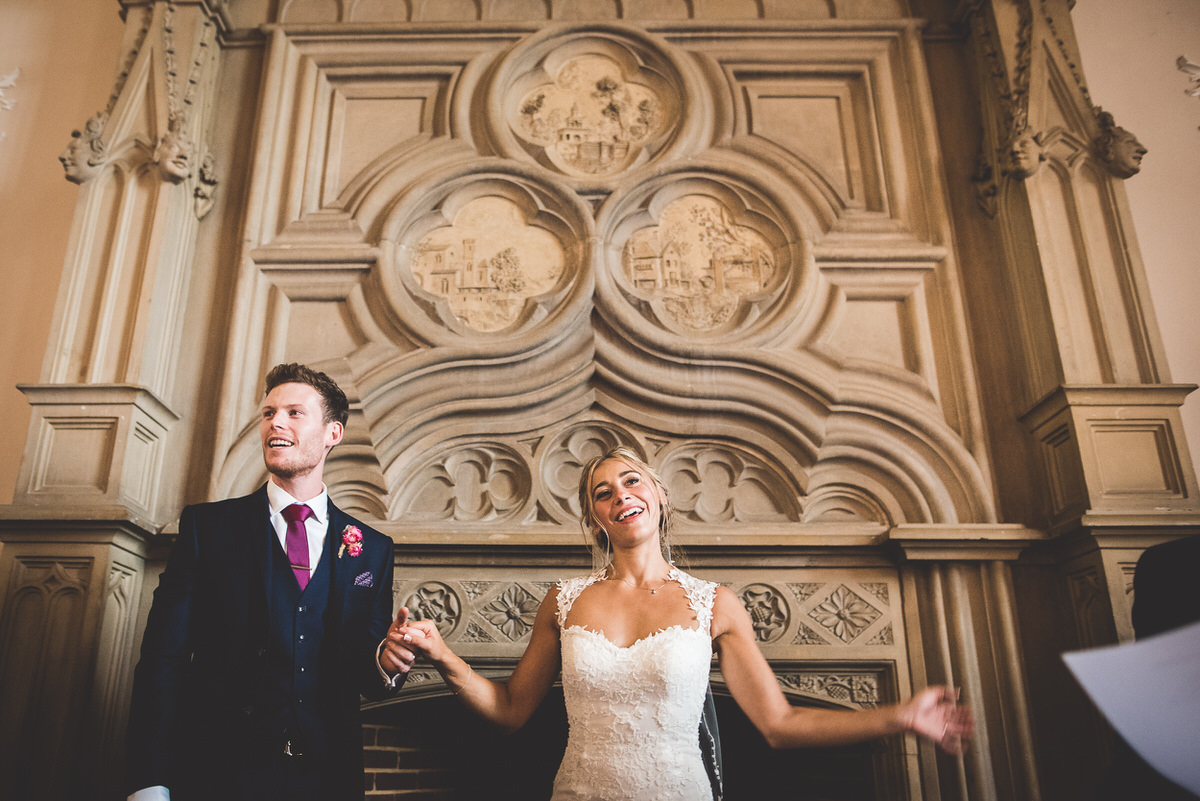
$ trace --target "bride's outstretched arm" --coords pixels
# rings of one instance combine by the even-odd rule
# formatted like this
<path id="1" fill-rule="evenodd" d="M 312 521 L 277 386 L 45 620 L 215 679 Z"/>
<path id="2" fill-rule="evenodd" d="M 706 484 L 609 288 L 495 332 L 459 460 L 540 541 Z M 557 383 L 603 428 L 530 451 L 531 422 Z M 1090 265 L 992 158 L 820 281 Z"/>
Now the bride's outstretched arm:
<path id="1" fill-rule="evenodd" d="M 431 621 L 410 621 L 407 626 L 392 629 L 387 636 L 430 662 L 439 672 L 458 700 L 474 713 L 509 733 L 523 726 L 536 709 L 560 672 L 561 666 L 560 638 L 554 612 L 557 602 L 557 586 L 548 593 L 537 613 L 529 643 L 516 668 L 506 683 L 494 682 L 479 675 L 448 647 Z"/>
<path id="2" fill-rule="evenodd" d="M 758 648 L 749 616 L 737 597 L 727 588 L 719 587 L 714 609 L 713 637 L 722 673 L 733 698 L 773 748 L 840 745 L 910 731 L 931 739 L 949 753 L 962 753 L 973 731 L 973 719 L 969 709 L 957 704 L 957 695 L 951 687 L 927 687 L 905 703 L 859 711 L 829 710 L 792 706 L 783 694 L 771 669 Z"/>

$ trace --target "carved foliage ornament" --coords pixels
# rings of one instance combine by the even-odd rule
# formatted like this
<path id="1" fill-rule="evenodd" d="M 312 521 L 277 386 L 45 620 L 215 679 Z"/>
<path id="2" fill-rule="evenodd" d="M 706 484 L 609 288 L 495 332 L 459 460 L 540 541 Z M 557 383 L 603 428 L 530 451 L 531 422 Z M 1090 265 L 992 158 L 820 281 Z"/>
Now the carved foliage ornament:
<path id="1" fill-rule="evenodd" d="M 785 673 L 777 677 L 780 684 L 784 689 L 799 692 L 812 697 L 826 698 L 861 708 L 872 708 L 878 705 L 880 700 L 878 677 L 872 674 L 860 674 L 844 673 L 834 674 L 812 673 Z"/>
<path id="2" fill-rule="evenodd" d="M 531 480 L 528 468 L 523 459 L 507 448 L 493 445 L 470 444 L 456 447 L 416 471 L 406 503 L 404 517 L 409 520 L 436 520 L 479 521 L 509 518 L 520 510 L 529 496 Z"/>
<path id="3" fill-rule="evenodd" d="M 410 609 L 414 619 L 431 621 L 437 624 L 440 630 L 447 634 L 455 628 L 462 615 L 462 605 L 456 593 L 446 585 L 439 582 L 427 582 L 418 588 L 402 604 Z"/>

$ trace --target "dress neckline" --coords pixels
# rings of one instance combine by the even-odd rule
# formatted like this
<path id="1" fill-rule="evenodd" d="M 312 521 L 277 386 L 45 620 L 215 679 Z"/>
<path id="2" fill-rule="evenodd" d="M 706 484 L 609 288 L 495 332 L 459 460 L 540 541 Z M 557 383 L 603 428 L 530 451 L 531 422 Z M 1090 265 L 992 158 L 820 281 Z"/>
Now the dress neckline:
<path id="1" fill-rule="evenodd" d="M 601 640 L 613 648 L 620 651 L 627 651 L 635 649 L 640 645 L 653 640 L 659 636 L 675 631 L 685 632 L 693 632 L 709 638 L 703 630 L 697 627 L 686 627 L 680 624 L 674 624 L 657 630 L 641 637 L 628 645 L 621 645 L 614 642 L 603 633 L 579 624 L 574 624 L 563 629 L 561 633 L 576 632 L 585 633 Z"/>

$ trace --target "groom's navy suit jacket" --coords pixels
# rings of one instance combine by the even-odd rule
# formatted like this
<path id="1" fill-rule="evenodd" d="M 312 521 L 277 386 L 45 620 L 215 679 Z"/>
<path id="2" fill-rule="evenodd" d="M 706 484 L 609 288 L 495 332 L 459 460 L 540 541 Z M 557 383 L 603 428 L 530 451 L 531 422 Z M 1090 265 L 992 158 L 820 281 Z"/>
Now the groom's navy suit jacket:
<path id="1" fill-rule="evenodd" d="M 127 779 L 130 791 L 156 785 L 168 786 L 174 801 L 221 791 L 245 765 L 279 757 L 290 735 L 281 730 L 280 700 L 295 692 L 282 665 L 288 664 L 287 643 L 295 640 L 295 598 L 299 592 L 270 521 L 265 486 L 249 496 L 184 508 L 177 538 L 155 594 L 135 675 L 128 734 Z M 315 599 L 323 610 L 320 643 L 305 679 L 312 694 L 303 710 L 319 727 L 320 752 L 305 757 L 319 760 L 338 799 L 364 796 L 360 695 L 378 699 L 389 692 L 376 666 L 376 651 L 392 619 L 393 540 L 348 516 L 330 501 L 321 580 L 315 575 L 299 604 Z M 354 525 L 363 532 L 361 555 L 338 554 L 345 528 Z"/>

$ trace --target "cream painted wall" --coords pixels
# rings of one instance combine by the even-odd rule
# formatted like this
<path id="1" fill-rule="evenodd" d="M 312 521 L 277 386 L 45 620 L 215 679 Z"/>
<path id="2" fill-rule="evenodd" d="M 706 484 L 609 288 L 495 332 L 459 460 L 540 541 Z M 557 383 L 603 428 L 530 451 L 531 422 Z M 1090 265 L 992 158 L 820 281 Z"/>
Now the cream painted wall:
<path id="1" fill-rule="evenodd" d="M 0 275 L 4 286 L 0 307 L 0 504 L 11 501 L 27 434 L 29 406 L 15 384 L 38 382 L 77 194 L 76 187 L 65 180 L 57 156 L 68 143 L 71 131 L 104 106 L 115 82 L 122 25 L 117 0 L 0 0 L 0 77 L 20 68 L 16 86 L 2 90 L 13 108 L 0 111 Z M 1174 66 L 1180 54 L 1200 61 L 1200 2 L 1192 0 L 1079 0 L 1073 15 L 1083 51 L 1083 65 L 1094 101 L 1114 113 L 1118 123 L 1133 131 L 1149 149 L 1141 173 L 1125 183 L 1173 377 L 1176 382 L 1200 383 L 1200 311 L 1194 308 L 1200 293 L 1200 129 L 1200 100 L 1184 94 L 1189 79 Z M 1200 455 L 1200 396 L 1199 392 L 1185 404 L 1184 413 L 1193 461 Z"/>
<path id="2" fill-rule="evenodd" d="M 15 385 L 39 380 L 78 191 L 66 178 L 57 158 L 71 139 L 71 132 L 106 105 L 114 84 L 123 29 L 116 0 L 0 0 L 0 77 L 20 70 L 15 86 L 1 90 L 13 107 L 0 110 L 0 299 L 0 503 L 11 502 L 30 420 L 29 405 Z"/>
<path id="3" fill-rule="evenodd" d="M 1140 173 L 1124 183 L 1173 380 L 1178 383 L 1200 383 L 1200 98 L 1188 97 L 1189 78 L 1175 66 L 1179 55 L 1200 63 L 1200 1 L 1190 0 L 1079 0 L 1072 15 L 1082 54 L 1082 65 L 1093 101 L 1113 114 L 1117 124 L 1134 133 L 1148 150 Z M 1193 393 L 1182 408 L 1193 463 L 1200 465 L 1200 391 Z"/>

